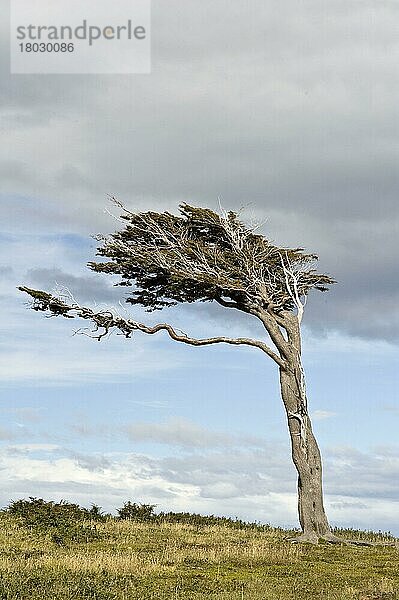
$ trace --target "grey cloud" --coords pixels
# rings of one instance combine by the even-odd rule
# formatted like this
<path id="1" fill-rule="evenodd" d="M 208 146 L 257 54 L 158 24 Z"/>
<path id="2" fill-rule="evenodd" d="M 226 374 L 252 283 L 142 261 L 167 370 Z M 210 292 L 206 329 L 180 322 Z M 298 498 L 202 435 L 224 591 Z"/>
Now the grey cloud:
<path id="1" fill-rule="evenodd" d="M 128 486 L 123 485 L 115 486 L 108 486 L 91 482 L 83 483 L 72 481 L 55 482 L 43 481 L 30 481 L 10 479 L 3 482 L 0 494 L 0 507 L 7 506 L 11 500 L 33 496 L 55 501 L 65 500 L 76 503 L 89 508 L 92 503 L 98 504 L 106 511 L 115 514 L 117 508 L 121 507 L 126 500 L 162 503 L 164 507 L 168 507 L 176 494 L 159 486 L 144 486 L 136 485 L 133 490 Z"/>
<path id="2" fill-rule="evenodd" d="M 336 295 L 339 296 L 330 301 L 328 307 L 319 299 L 309 311 L 309 316 L 305 322 L 314 333 L 327 332 L 332 330 L 341 331 L 347 334 L 367 339 L 375 339 L 384 340 L 395 343 L 399 342 L 399 290 L 392 294 L 382 291 L 372 290 L 368 296 L 362 297 L 359 293 L 359 298 L 354 297 L 348 298 L 344 292 Z"/>
<path id="3" fill-rule="evenodd" d="M 340 510 L 350 509 L 352 508 L 356 510 L 359 509 L 363 510 L 368 508 L 368 505 L 362 502 L 331 502 L 330 505 L 332 508 Z"/>
<path id="4" fill-rule="evenodd" d="M 73 433 L 81 437 L 88 437 L 97 436 L 106 437 L 111 435 L 110 430 L 105 426 L 95 426 L 85 422 L 75 423 L 71 424 L 70 428 Z"/>
<path id="5" fill-rule="evenodd" d="M 41 409 L 37 407 L 2 407 L 0 410 L 3 414 L 9 414 L 14 415 L 14 417 L 20 420 L 27 422 L 34 423 L 39 422 L 42 418 Z"/>
<path id="6" fill-rule="evenodd" d="M 78 301 L 83 301 L 102 303 L 116 303 L 123 295 L 123 290 L 110 286 L 108 280 L 99 275 L 95 274 L 84 276 L 79 276 L 64 272 L 58 268 L 51 269 L 41 268 L 29 270 L 26 275 L 29 284 L 51 289 L 56 285 L 66 287 L 71 291 Z"/>
<path id="7" fill-rule="evenodd" d="M 39 128 L 44 125 L 49 126 L 51 122 L 62 114 L 69 116 L 74 115 L 76 119 L 81 109 L 81 95 L 85 92 L 94 96 L 93 84 L 90 78 L 75 78 L 73 85 L 67 85 L 64 76 L 29 75 L 15 76 L 10 74 L 9 29 L 10 19 L 9 10 L 10 4 L 2 1 L 1 6 L 2 18 L 0 22 L 0 69 L 2 76 L 2 84 L 0 88 L 0 104 L 2 108 L 0 115 L 0 120 L 2 127 L 12 127 L 18 128 L 32 127 Z"/>
<path id="8" fill-rule="evenodd" d="M 345 34 L 342 30 L 342 9 L 328 5 L 329 21 L 324 20 L 325 3 L 310 3 L 306 6 L 285 0 L 286 11 L 255 1 L 249 11 L 247 3 L 237 2 L 234 12 L 226 2 L 196 4 L 189 1 L 183 5 L 174 3 L 179 19 L 170 21 L 170 6 L 158 5 L 154 11 L 154 73 L 147 79 L 114 78 L 112 86 L 106 89 L 103 78 L 70 78 L 66 93 L 58 78 L 51 78 L 44 97 L 35 95 L 42 86 L 39 78 L 25 78 L 14 96 L 29 97 L 29 102 L 45 112 L 46 101 L 54 107 L 73 106 L 80 111 L 81 125 L 90 135 L 95 151 L 85 143 L 85 154 L 82 161 L 71 160 L 70 167 L 94 168 L 103 189 L 125 194 L 171 197 L 198 194 L 208 202 L 221 192 L 234 206 L 246 199 L 275 206 L 303 207 L 335 217 L 339 209 L 345 213 L 359 203 L 352 201 L 354 193 L 363 200 L 362 210 L 369 210 L 370 183 L 384 187 L 384 199 L 388 194 L 391 208 L 395 210 L 392 194 L 397 186 L 391 144 L 395 132 L 389 119 L 396 109 L 389 71 L 397 66 L 389 44 L 395 44 L 391 7 L 385 6 L 376 11 L 373 20 L 375 47 L 367 37 L 371 27 L 370 6 L 347 6 L 345 14 Z M 385 70 L 371 71 L 370 58 L 380 65 L 381 52 L 388 55 Z M 91 108 L 97 111 L 98 118 L 92 126 L 86 117 Z M 383 90 L 372 103 L 371 91 L 378 85 Z M 64 147 L 66 160 L 70 148 Z"/>
<path id="9" fill-rule="evenodd" d="M 372 498 L 391 499 L 399 502 L 399 492 L 397 484 L 399 477 L 399 450 L 396 446 L 385 449 L 380 448 L 378 452 L 361 452 L 352 448 L 344 448 L 330 449 L 326 454 L 325 464 L 326 482 L 325 490 L 327 494 L 352 496 L 361 499 Z"/>
<path id="10" fill-rule="evenodd" d="M 34 443 L 30 442 L 26 443 L 26 438 L 21 436 L 21 442 L 14 445 L 10 445 L 2 449 L 2 455 L 9 457 L 26 457 L 32 454 L 41 455 L 41 456 L 50 454 L 53 455 L 62 453 L 62 449 L 58 445 L 52 444 Z M 32 439 L 32 436 L 29 436 L 29 439 Z"/>
<path id="11" fill-rule="evenodd" d="M 314 331 L 337 329 L 353 335 L 397 341 L 399 337 L 398 292 L 395 261 L 398 225 L 398 83 L 397 6 L 390 2 L 295 2 L 291 0 L 275 3 L 235 1 L 203 2 L 172 0 L 166 4 L 158 3 L 153 12 L 153 73 L 147 77 L 113 77 L 69 76 L 67 86 L 62 76 L 8 76 L 7 51 L 3 52 L 2 121 L 4 136 L 0 166 L 4 199 L 0 211 L 8 227 L 94 232 L 112 230 L 117 226 L 104 212 L 106 192 L 117 195 L 133 208 L 173 209 L 184 199 L 216 208 L 218 194 L 227 207 L 237 208 L 250 202 L 258 216 L 268 215 L 274 238 L 294 245 L 303 244 L 321 255 L 323 268 L 335 275 L 340 282 L 327 301 L 323 295 L 309 303 L 307 323 Z M 21 210 L 19 196 L 30 198 Z M 9 223 L 10 203 L 16 217 Z"/>
<path id="12" fill-rule="evenodd" d="M 269 444 L 268 450 L 233 450 L 228 453 L 212 452 L 205 455 L 191 455 L 183 458 L 175 457 L 168 457 L 159 461 L 159 474 L 171 481 L 183 484 L 190 483 L 199 487 L 201 496 L 211 498 L 226 498 L 246 496 L 266 495 L 272 492 L 279 493 L 295 493 L 295 477 L 293 468 L 289 460 L 289 452 L 284 453 L 285 449 L 282 444 Z"/>
<path id="13" fill-rule="evenodd" d="M 212 431 L 183 418 L 175 417 L 163 423 L 134 423 L 126 426 L 122 429 L 133 442 L 151 442 L 189 449 L 208 449 L 218 447 L 231 447 L 244 445 L 252 445 L 256 446 L 263 445 L 265 442 L 254 437 L 234 435 L 222 432 Z"/>
<path id="14" fill-rule="evenodd" d="M 5 266 L 1 265 L 0 268 L 0 277 L 9 279 L 13 274 L 13 269 L 9 266 Z"/>
<path id="15" fill-rule="evenodd" d="M 296 477 L 294 469 L 289 458 L 289 449 L 281 444 L 269 444 L 268 449 L 250 450 L 233 450 L 226 454 L 218 452 L 180 457 L 166 457 L 159 462 L 157 473 L 168 480 L 180 483 L 189 483 L 199 486 L 201 495 L 212 498 L 263 495 L 271 493 L 296 493 Z M 325 487 L 326 495 L 331 502 L 341 502 L 343 497 L 355 498 L 357 502 L 364 504 L 373 499 L 399 501 L 397 483 L 399 476 L 399 454 L 397 448 L 388 448 L 373 452 L 361 452 L 352 448 L 329 449 L 325 453 Z M 334 496 L 341 499 L 334 500 Z"/>
<path id="16" fill-rule="evenodd" d="M 387 404 L 382 407 L 384 411 L 386 411 L 398 414 L 399 416 L 399 406 L 391 405 Z"/>
<path id="17" fill-rule="evenodd" d="M 102 472 L 112 466 L 112 461 L 104 455 L 100 454 L 86 454 L 70 450 L 66 452 L 68 456 L 77 462 L 75 463 L 80 467 L 90 472 Z"/>
<path id="18" fill-rule="evenodd" d="M 83 438 L 99 438 L 113 441 L 117 437 L 127 436 L 130 442 L 137 444 L 150 442 L 190 451 L 200 450 L 204 452 L 211 451 L 216 448 L 238 448 L 242 447 L 257 448 L 269 447 L 268 443 L 262 438 L 245 434 L 232 434 L 222 431 L 213 431 L 199 425 L 187 419 L 179 417 L 174 417 L 161 423 L 147 422 L 137 422 L 119 426 L 94 425 L 84 422 L 70 424 L 70 429 L 74 435 Z"/>
<path id="19" fill-rule="evenodd" d="M 17 438 L 18 437 L 17 433 L 13 430 L 8 429 L 4 428 L 0 428 L 0 440 L 3 441 L 12 440 Z"/>
<path id="20" fill-rule="evenodd" d="M 212 432 L 200 427 L 193 423 L 184 419 L 174 418 L 165 423 L 137 423 L 127 426 L 125 430 L 131 440 L 136 442 L 149 441 L 166 444 L 173 446 L 179 446 L 193 448 L 197 447 L 199 448 L 230 445 L 232 442 L 232 437 L 227 434 Z"/>

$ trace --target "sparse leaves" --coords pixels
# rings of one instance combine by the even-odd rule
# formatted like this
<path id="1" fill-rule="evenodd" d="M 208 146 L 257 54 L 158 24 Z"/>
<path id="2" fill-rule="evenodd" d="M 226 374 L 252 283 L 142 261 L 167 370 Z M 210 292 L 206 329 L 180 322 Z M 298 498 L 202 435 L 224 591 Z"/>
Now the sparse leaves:
<path id="1" fill-rule="evenodd" d="M 88 264 L 93 271 L 121 275 L 120 285 L 135 286 L 127 301 L 133 304 L 141 304 L 148 310 L 155 310 L 181 302 L 207 301 L 232 302 L 234 307 L 249 312 L 254 308 L 266 309 L 277 314 L 284 310 L 294 310 L 297 306 L 287 286 L 287 268 L 295 276 L 298 296 L 306 296 L 312 288 L 323 291 L 335 281 L 327 275 L 318 274 L 313 266 L 318 257 L 313 254 L 307 254 L 300 248 L 282 248 L 275 245 L 243 224 L 234 212 L 224 212 L 220 215 L 209 209 L 182 204 L 180 208 L 180 216 L 154 212 L 134 213 L 125 209 L 121 217 L 126 223 L 125 228 L 104 239 L 97 254 L 109 260 L 102 262 L 92 262 Z"/>

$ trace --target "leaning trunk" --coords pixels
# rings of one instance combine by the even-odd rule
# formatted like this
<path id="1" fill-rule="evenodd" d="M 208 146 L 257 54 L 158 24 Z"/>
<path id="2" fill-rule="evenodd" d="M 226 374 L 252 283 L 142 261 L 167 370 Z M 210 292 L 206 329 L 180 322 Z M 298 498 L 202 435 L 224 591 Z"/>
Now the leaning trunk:
<path id="1" fill-rule="evenodd" d="M 325 512 L 323 504 L 322 477 L 322 467 L 320 451 L 313 433 L 308 413 L 305 387 L 300 355 L 295 352 L 295 357 L 290 359 L 288 368 L 280 370 L 281 393 L 287 416 L 289 432 L 291 440 L 292 456 L 294 464 L 298 473 L 298 505 L 299 519 L 303 534 L 300 539 L 316 542 L 320 538 L 328 539 L 332 537 L 330 527 Z"/>

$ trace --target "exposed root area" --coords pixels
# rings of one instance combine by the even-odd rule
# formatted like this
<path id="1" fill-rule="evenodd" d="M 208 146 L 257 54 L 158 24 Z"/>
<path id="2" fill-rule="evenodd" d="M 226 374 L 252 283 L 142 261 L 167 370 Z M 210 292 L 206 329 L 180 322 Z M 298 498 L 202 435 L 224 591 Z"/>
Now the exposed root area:
<path id="1" fill-rule="evenodd" d="M 390 546 L 399 549 L 399 540 L 390 542 L 344 539 L 330 532 L 323 535 L 319 535 L 314 532 L 301 533 L 298 537 L 288 539 L 289 542 L 294 543 L 309 543 L 317 545 L 321 539 L 322 540 L 331 544 L 337 544 L 351 546 L 365 546 L 369 547 L 376 546 Z"/>
<path id="2" fill-rule="evenodd" d="M 290 538 L 288 541 L 292 543 L 309 543 L 317 545 L 319 541 L 319 538 L 316 533 L 303 533 L 297 537 L 295 538 Z"/>
<path id="3" fill-rule="evenodd" d="M 319 538 L 329 543 L 334 544 L 341 544 L 346 542 L 346 540 L 344 540 L 338 536 L 330 532 L 329 532 Z"/>

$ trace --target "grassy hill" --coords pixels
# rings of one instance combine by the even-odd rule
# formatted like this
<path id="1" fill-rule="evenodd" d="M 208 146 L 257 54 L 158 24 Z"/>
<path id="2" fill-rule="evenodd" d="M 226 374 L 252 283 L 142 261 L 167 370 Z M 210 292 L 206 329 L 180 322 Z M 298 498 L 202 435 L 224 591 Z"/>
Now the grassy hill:
<path id="1" fill-rule="evenodd" d="M 344 600 L 399 599 L 399 549 L 391 546 L 301 545 L 292 544 L 287 539 L 296 532 L 222 519 L 170 514 L 157 517 L 147 514 L 143 521 L 102 516 L 95 510 L 79 514 L 63 509 L 55 511 L 53 505 L 52 510 L 33 513 L 7 510 L 0 512 L 0 600 L 151 600 L 196 600 L 204 598 L 223 600 L 303 600 L 315 599 Z M 345 531 L 345 537 L 364 538 L 386 541 L 390 535 Z"/>

